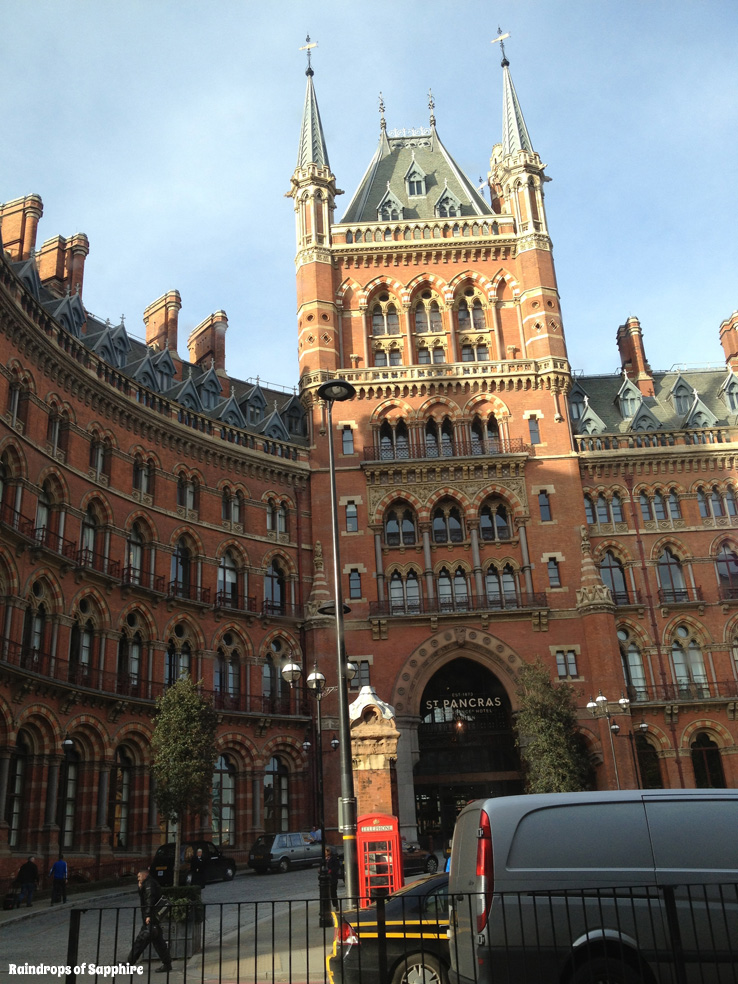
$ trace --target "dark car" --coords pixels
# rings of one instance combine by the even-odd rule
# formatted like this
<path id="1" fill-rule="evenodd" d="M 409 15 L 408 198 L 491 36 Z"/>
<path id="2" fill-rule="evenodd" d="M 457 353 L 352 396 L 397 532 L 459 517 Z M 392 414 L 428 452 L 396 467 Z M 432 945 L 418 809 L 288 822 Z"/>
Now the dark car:
<path id="1" fill-rule="evenodd" d="M 204 874 L 206 883 L 222 880 L 231 881 L 236 874 L 236 862 L 231 858 L 222 854 L 218 847 L 210 841 L 199 840 L 183 842 L 180 847 L 180 884 L 190 884 L 190 862 L 198 848 L 202 849 L 204 861 Z M 149 870 L 161 885 L 172 886 L 175 850 L 175 842 L 170 842 L 160 846 L 157 850 Z"/>
<path id="2" fill-rule="evenodd" d="M 309 867 L 320 864 L 322 856 L 321 842 L 315 840 L 311 833 L 304 832 L 283 832 L 275 834 L 266 834 L 259 836 L 250 849 L 248 863 L 250 868 L 261 874 L 270 871 L 287 872 L 293 868 Z"/>
<path id="3" fill-rule="evenodd" d="M 448 984 L 448 971 L 450 964 L 448 938 L 448 875 L 444 873 L 419 879 L 401 889 L 385 902 L 387 978 L 392 984 Z M 332 953 L 328 961 L 330 984 L 379 984 L 379 944 L 376 906 L 363 909 L 354 909 L 333 913 L 334 937 Z"/>
<path id="4" fill-rule="evenodd" d="M 437 856 L 433 853 L 423 849 L 417 842 L 409 842 L 404 845 L 402 850 L 403 866 L 404 875 L 419 873 L 434 874 L 439 870 L 440 864 Z"/>

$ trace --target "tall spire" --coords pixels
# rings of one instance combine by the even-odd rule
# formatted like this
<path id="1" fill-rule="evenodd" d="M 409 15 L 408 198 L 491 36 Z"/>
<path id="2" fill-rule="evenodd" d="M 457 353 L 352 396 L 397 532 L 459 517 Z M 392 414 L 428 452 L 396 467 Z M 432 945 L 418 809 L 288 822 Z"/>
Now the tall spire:
<path id="1" fill-rule="evenodd" d="M 503 156 L 520 151 L 535 153 L 530 139 L 516 92 L 509 71 L 509 64 L 504 47 L 504 40 L 510 37 L 509 33 L 504 34 L 498 26 L 498 36 L 492 40 L 492 44 L 499 41 L 502 57 L 501 65 L 503 69 Z"/>
<path id="2" fill-rule="evenodd" d="M 318 166 L 330 168 L 329 160 L 313 83 L 314 72 L 310 61 L 311 49 L 318 45 L 311 41 L 308 33 L 304 48 L 307 52 L 308 65 L 306 70 L 307 84 L 299 144 L 297 167 L 302 168 L 312 163 Z"/>

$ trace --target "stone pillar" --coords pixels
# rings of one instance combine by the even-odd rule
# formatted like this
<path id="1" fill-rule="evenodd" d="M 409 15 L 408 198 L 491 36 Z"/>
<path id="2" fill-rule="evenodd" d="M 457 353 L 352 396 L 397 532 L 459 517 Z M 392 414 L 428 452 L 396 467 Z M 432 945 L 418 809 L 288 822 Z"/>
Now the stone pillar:
<path id="1" fill-rule="evenodd" d="M 394 709 L 379 698 L 372 686 L 363 686 L 349 709 L 355 791 L 358 815 L 377 812 L 397 816 L 398 809 L 396 771 L 397 747 L 400 734 L 395 725 Z"/>

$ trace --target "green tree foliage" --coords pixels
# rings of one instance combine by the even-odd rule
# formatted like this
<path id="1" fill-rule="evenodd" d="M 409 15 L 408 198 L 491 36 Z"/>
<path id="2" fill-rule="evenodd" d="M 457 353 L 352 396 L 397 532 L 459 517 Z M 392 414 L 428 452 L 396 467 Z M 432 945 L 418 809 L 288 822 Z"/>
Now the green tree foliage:
<path id="1" fill-rule="evenodd" d="M 208 806 L 212 790 L 213 771 L 217 753 L 215 742 L 217 719 L 212 703 L 203 696 L 189 676 L 183 676 L 157 700 L 157 712 L 152 740 L 153 760 L 152 769 L 156 785 L 156 800 L 159 811 L 169 822 L 177 823 L 174 882 L 175 887 L 178 882 L 182 821 L 188 813 L 203 813 Z"/>
<path id="2" fill-rule="evenodd" d="M 519 709 L 516 719 L 517 737 L 516 742 L 522 757 L 527 793 L 539 793 L 577 791 L 586 789 L 588 785 L 589 761 L 578 732 L 576 702 L 573 688 L 568 684 L 551 682 L 548 669 L 539 657 L 534 663 L 525 665 L 519 672 L 517 694 Z"/>

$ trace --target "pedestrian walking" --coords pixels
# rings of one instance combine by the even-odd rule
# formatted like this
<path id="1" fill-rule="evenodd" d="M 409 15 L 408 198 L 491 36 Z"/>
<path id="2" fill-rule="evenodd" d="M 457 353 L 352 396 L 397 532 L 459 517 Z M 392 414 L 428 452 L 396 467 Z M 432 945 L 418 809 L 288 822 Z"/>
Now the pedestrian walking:
<path id="1" fill-rule="evenodd" d="M 39 874 L 38 869 L 35 863 L 35 855 L 30 855 L 28 859 L 20 868 L 18 872 L 17 879 L 20 885 L 20 894 L 16 906 L 18 908 L 25 899 L 27 907 L 32 906 L 33 895 L 39 880 Z"/>
<path id="2" fill-rule="evenodd" d="M 157 911 L 161 904 L 162 893 L 158 883 L 150 874 L 147 869 L 142 869 L 137 873 L 142 920 L 142 926 L 134 942 L 127 959 L 128 964 L 135 964 L 149 945 L 153 946 L 162 962 L 160 966 L 154 970 L 158 973 L 169 973 L 172 969 L 172 962 L 166 942 L 164 941 Z"/>
<path id="3" fill-rule="evenodd" d="M 68 875 L 68 869 L 62 853 L 60 853 L 58 860 L 54 862 L 49 873 L 52 878 L 52 889 L 51 906 L 60 901 L 66 903 L 66 887 Z"/>

